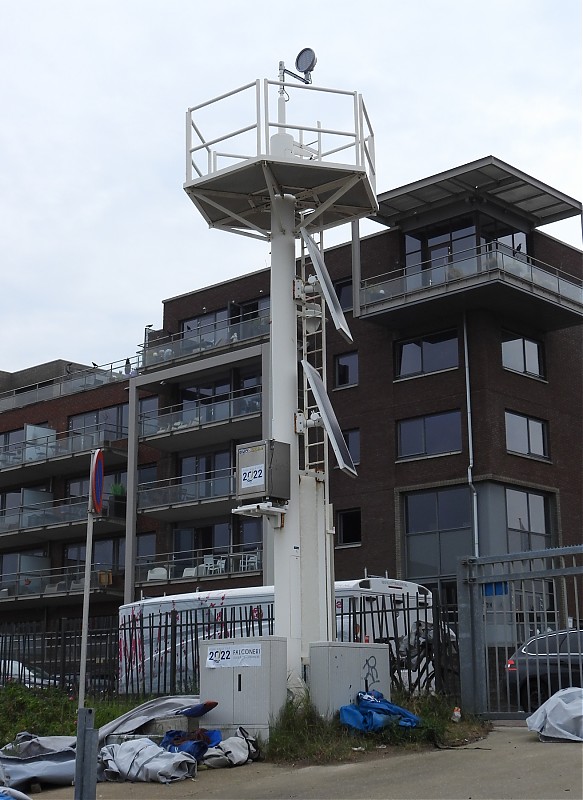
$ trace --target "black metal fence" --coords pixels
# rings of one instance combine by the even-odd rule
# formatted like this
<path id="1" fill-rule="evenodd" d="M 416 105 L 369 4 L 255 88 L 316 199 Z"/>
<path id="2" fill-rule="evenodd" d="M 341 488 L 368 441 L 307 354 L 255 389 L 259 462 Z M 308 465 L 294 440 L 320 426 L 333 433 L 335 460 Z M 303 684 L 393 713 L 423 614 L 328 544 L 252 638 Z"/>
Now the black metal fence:
<path id="1" fill-rule="evenodd" d="M 86 691 L 89 696 L 129 695 L 143 697 L 168 694 L 197 693 L 200 673 L 199 641 L 274 635 L 274 602 L 257 604 L 132 616 L 120 625 L 117 617 L 105 617 L 92 621 L 88 636 Z M 457 617 L 454 610 L 418 603 L 412 595 L 339 598 L 336 603 L 337 639 L 351 642 L 379 642 L 388 644 L 392 687 L 406 693 L 438 692 L 459 698 L 459 667 Z M 17 681 L 33 687 L 56 686 L 73 693 L 77 692 L 81 650 L 81 620 L 64 618 L 53 630 L 38 624 L 0 624 L 0 686 L 9 681 Z"/>

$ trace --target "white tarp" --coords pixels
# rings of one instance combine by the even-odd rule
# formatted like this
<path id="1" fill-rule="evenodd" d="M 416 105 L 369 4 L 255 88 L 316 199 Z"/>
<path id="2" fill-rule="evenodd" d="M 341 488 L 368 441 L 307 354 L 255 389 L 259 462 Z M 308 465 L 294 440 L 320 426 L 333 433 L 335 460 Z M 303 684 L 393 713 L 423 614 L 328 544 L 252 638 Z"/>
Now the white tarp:
<path id="1" fill-rule="evenodd" d="M 563 740 L 579 742 L 583 741 L 583 688 L 571 687 L 560 690 L 553 695 L 532 714 L 526 719 L 529 730 L 538 732 L 541 741 L 550 741 Z"/>
<path id="2" fill-rule="evenodd" d="M 190 777 L 196 777 L 197 763 L 195 757 L 183 752 L 171 753 L 148 739 L 144 738 L 103 747 L 99 753 L 98 762 L 98 780 L 117 781 L 172 783 Z"/>

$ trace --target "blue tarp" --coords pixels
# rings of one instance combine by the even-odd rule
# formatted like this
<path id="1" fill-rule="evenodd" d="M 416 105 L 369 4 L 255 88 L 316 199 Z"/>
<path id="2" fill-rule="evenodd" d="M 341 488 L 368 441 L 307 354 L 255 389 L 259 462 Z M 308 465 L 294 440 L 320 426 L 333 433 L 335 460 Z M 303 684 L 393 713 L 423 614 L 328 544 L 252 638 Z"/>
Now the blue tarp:
<path id="1" fill-rule="evenodd" d="M 396 724 L 402 727 L 416 727 L 421 724 L 421 719 L 414 714 L 396 705 L 385 699 L 382 693 L 375 690 L 367 692 L 358 692 L 356 704 L 347 705 L 340 708 L 340 722 L 361 731 L 377 731 L 388 725 Z"/>

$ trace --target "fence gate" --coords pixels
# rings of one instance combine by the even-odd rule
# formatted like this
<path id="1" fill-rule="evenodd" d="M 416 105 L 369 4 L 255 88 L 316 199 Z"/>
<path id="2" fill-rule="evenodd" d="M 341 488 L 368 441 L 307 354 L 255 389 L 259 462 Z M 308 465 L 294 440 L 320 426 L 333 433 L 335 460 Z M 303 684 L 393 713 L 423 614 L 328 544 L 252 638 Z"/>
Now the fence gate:
<path id="1" fill-rule="evenodd" d="M 459 651 L 462 707 L 469 712 L 496 718 L 523 718 L 558 689 L 571 685 L 580 686 L 583 673 L 583 545 L 499 556 L 461 559 L 458 566 Z M 534 637 L 526 649 L 521 648 Z"/>

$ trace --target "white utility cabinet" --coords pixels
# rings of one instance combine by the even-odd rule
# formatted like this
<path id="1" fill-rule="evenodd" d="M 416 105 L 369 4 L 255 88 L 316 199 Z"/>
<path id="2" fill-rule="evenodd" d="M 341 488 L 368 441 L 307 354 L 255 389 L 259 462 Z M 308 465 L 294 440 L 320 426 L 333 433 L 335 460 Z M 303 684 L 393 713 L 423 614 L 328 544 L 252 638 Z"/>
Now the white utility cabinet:
<path id="1" fill-rule="evenodd" d="M 200 693 L 201 701 L 213 700 L 218 702 L 218 706 L 204 716 L 204 727 L 220 729 L 224 738 L 233 734 L 238 727 L 242 726 L 253 736 L 261 735 L 263 740 L 269 739 L 269 725 L 276 720 L 287 699 L 287 641 L 284 637 L 266 636 L 268 637 L 224 639 L 200 642 Z"/>
<path id="2" fill-rule="evenodd" d="M 358 692 L 374 689 L 381 692 L 390 701 L 389 645 L 385 644 L 325 641 L 311 643 L 309 647 L 310 658 L 309 677 L 310 698 L 314 706 L 323 717 L 331 717 L 344 705 L 354 704 Z"/>

